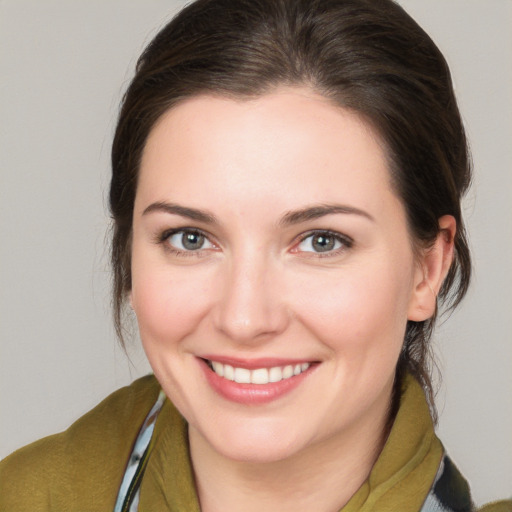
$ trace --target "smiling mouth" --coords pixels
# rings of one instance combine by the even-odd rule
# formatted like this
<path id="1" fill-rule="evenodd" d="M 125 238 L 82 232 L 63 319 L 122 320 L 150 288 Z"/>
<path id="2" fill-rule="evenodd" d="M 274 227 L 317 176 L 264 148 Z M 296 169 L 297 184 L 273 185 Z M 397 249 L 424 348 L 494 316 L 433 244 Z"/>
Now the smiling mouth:
<path id="1" fill-rule="evenodd" d="M 217 361 L 205 360 L 210 369 L 217 375 L 227 380 L 242 384 L 251 384 L 262 385 L 279 382 L 283 380 L 287 380 L 306 371 L 311 367 L 311 363 L 303 363 L 265 368 L 248 369 L 221 363 Z"/>

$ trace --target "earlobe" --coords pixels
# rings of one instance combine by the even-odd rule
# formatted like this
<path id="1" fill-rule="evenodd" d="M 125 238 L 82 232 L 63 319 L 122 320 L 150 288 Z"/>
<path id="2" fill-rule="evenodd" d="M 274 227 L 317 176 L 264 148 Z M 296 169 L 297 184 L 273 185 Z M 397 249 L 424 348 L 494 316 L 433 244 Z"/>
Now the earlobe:
<path id="1" fill-rule="evenodd" d="M 437 303 L 437 296 L 442 286 L 444 280 L 452 264 L 454 252 L 454 241 L 456 230 L 456 221 L 454 217 L 450 215 L 445 215 L 439 219 L 439 231 L 436 239 L 433 245 L 425 251 L 419 263 L 415 278 L 415 284 L 409 307 L 408 315 L 408 319 L 414 321 L 424 321 L 431 317 L 435 314 Z"/>

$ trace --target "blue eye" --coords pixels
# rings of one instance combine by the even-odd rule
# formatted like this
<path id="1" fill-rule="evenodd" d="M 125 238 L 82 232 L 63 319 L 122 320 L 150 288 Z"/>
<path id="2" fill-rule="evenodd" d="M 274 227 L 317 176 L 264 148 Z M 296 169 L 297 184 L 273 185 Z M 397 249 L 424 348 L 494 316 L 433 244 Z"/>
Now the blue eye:
<path id="1" fill-rule="evenodd" d="M 182 252 L 187 252 L 196 251 L 204 249 L 209 249 L 214 247 L 213 245 L 204 234 L 195 230 L 183 229 L 174 232 L 165 237 L 166 241 L 176 250 Z"/>
<path id="2" fill-rule="evenodd" d="M 298 250 L 303 252 L 326 253 L 335 251 L 344 247 L 350 247 L 350 242 L 341 236 L 331 232 L 327 231 L 325 232 L 316 232 L 304 237 L 297 246 Z"/>

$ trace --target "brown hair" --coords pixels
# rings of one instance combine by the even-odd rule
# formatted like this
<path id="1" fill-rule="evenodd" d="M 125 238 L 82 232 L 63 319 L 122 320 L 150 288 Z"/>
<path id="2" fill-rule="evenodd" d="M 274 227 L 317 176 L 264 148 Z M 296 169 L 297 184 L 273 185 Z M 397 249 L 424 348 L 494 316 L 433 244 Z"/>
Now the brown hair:
<path id="1" fill-rule="evenodd" d="M 134 77 L 124 97 L 112 148 L 112 177 L 110 193 L 110 207 L 113 219 L 112 260 L 114 275 L 114 318 L 117 332 L 122 342 L 123 305 L 131 286 L 131 240 L 132 218 L 140 160 L 149 133 L 162 114 L 185 98 L 205 93 L 242 98 L 262 95 L 280 85 L 306 85 L 341 106 L 356 111 L 372 124 L 385 142 L 393 183 L 406 209 L 410 231 L 416 246 L 429 247 L 439 232 L 438 218 L 446 214 L 453 215 L 457 222 L 454 260 L 438 298 L 449 310 L 458 304 L 467 291 L 471 272 L 470 258 L 461 212 L 460 200 L 470 183 L 471 171 L 469 152 L 446 61 L 432 40 L 405 11 L 391 0 L 198 0 L 185 8 L 159 32 L 140 57 Z M 410 371 L 423 384 L 434 415 L 429 341 L 436 317 L 423 322 L 409 322 L 397 370 L 397 383 L 405 371 Z"/>

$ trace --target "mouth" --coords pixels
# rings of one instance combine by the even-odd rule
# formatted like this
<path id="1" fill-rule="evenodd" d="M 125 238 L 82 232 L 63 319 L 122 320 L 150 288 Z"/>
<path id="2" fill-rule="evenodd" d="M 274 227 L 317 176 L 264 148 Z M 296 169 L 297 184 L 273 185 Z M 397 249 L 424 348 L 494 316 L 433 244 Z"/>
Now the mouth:
<path id="1" fill-rule="evenodd" d="M 229 401 L 247 405 L 261 405 L 270 403 L 287 395 L 300 386 L 314 371 L 319 364 L 319 361 L 278 361 L 274 359 L 265 359 L 246 361 L 233 360 L 228 358 L 208 357 L 200 357 L 199 360 L 207 381 L 213 390 L 218 394 Z"/>
<path id="2" fill-rule="evenodd" d="M 292 364 L 281 366 L 264 367 L 252 369 L 245 368 L 206 359 L 204 360 L 211 370 L 220 377 L 229 381 L 235 382 L 239 384 L 248 384 L 263 385 L 280 382 L 280 381 L 290 379 L 301 374 L 309 369 L 312 363 L 307 362 Z"/>

